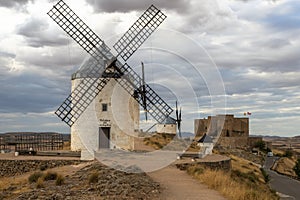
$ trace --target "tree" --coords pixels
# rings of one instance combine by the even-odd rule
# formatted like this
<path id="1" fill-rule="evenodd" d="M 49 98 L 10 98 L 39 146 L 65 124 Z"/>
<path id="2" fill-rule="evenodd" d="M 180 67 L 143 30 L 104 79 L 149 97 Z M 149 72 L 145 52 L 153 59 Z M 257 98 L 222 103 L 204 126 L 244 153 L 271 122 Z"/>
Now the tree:
<path id="1" fill-rule="evenodd" d="M 296 164 L 293 169 L 299 178 L 300 176 L 300 159 L 298 159 L 296 163 Z"/>
<path id="2" fill-rule="evenodd" d="M 266 146 L 266 143 L 263 141 L 260 141 L 256 142 L 254 146 L 255 148 L 259 148 L 260 151 L 264 151 Z"/>
<path id="3" fill-rule="evenodd" d="M 286 150 L 283 156 L 288 158 L 292 158 L 293 154 L 292 150 Z"/>

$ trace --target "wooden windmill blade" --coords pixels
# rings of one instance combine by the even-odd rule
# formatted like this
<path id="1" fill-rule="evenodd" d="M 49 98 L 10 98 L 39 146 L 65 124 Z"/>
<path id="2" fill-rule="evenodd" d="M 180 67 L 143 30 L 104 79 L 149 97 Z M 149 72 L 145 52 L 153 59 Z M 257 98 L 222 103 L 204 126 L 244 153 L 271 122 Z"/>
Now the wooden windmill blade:
<path id="1" fill-rule="evenodd" d="M 120 65 L 122 64 L 118 62 L 117 61 L 116 66 L 124 75 L 120 78 L 116 78 L 115 80 L 142 106 L 145 104 L 147 108 L 147 112 L 159 123 L 164 123 L 164 122 L 169 116 L 173 111 L 173 109 L 154 91 L 149 85 L 145 83 L 144 86 L 140 83 L 142 83 L 142 79 L 126 62 L 124 65 Z M 142 95 L 140 88 L 143 88 L 141 87 L 145 87 L 145 91 Z M 138 91 L 139 95 L 137 96 L 131 91 Z M 144 95 L 144 99 L 140 96 Z"/>
<path id="2" fill-rule="evenodd" d="M 100 63 L 109 63 L 106 68 L 115 68 L 118 73 L 112 77 L 118 80 L 122 76 L 127 78 L 121 80 L 129 80 L 130 84 L 120 84 L 124 87 L 129 86 L 131 87 L 124 89 L 132 95 L 132 91 L 129 91 L 129 88 L 138 88 L 140 83 L 131 80 L 138 80 L 142 79 L 125 63 L 123 66 L 112 54 L 109 47 L 72 11 L 70 7 L 61 0 L 47 13 L 68 35 L 69 35 L 87 52 L 94 58 L 97 62 L 86 70 L 87 76 L 67 98 L 55 113 L 65 122 L 71 127 L 93 100 L 101 91 L 109 80 L 109 78 L 100 78 L 105 70 L 105 66 Z M 125 34 L 114 46 L 121 57 L 126 61 L 141 45 L 162 22 L 166 17 L 163 13 L 153 6 L 150 7 Z M 164 109 L 156 112 L 161 114 L 154 114 L 160 123 L 162 119 L 169 115 L 169 113 L 173 111 L 147 84 L 146 90 L 151 92 L 149 98 L 147 96 L 149 104 L 153 104 L 152 108 L 160 109 L 156 104 L 162 103 Z M 122 45 L 123 41 L 125 41 L 126 45 Z M 143 106 L 143 102 L 137 101 Z M 139 29 L 142 25 L 143 29 Z M 121 83 L 122 81 L 117 81 Z"/>
<path id="3" fill-rule="evenodd" d="M 148 113 L 147 108 L 146 97 L 146 93 L 145 78 L 144 64 L 145 63 L 141 62 L 142 66 L 142 88 L 140 89 L 142 94 L 141 98 L 142 97 L 144 111 L 145 113 L 145 117 L 146 121 L 148 120 L 147 111 Z"/>
<path id="4" fill-rule="evenodd" d="M 178 103 L 176 100 L 176 122 L 177 124 L 179 137 L 181 138 L 181 120 L 182 122 L 181 113 L 181 106 L 178 112 Z"/>

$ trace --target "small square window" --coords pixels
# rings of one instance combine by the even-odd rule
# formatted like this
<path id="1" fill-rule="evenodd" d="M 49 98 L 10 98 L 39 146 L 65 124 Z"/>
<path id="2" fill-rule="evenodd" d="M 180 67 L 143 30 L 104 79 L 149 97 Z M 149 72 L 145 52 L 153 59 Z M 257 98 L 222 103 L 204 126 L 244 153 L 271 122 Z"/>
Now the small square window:
<path id="1" fill-rule="evenodd" d="M 105 112 L 108 110 L 108 105 L 106 104 L 102 104 L 102 111 Z"/>

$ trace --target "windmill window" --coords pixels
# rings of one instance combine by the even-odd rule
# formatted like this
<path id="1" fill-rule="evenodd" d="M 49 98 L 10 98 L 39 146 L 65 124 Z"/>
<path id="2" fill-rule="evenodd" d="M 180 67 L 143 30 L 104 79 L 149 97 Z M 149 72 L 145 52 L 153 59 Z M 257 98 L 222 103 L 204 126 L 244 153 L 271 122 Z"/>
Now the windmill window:
<path id="1" fill-rule="evenodd" d="M 106 104 L 102 104 L 102 111 L 104 112 L 108 111 L 108 105 Z"/>

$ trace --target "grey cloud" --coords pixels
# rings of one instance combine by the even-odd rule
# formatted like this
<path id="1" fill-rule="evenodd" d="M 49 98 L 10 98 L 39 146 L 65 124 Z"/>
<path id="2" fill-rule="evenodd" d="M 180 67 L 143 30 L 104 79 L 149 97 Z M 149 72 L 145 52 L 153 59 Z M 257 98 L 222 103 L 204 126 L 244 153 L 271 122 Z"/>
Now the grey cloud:
<path id="1" fill-rule="evenodd" d="M 17 28 L 17 34 L 24 36 L 26 39 L 28 44 L 33 47 L 54 46 L 61 46 L 69 44 L 69 40 L 66 35 L 62 34 L 57 34 L 56 30 L 55 32 L 49 30 L 49 24 L 41 19 L 31 18 L 27 20 L 26 20 L 24 24 L 19 25 Z"/>
<path id="2" fill-rule="evenodd" d="M 0 97 L 1 95 L 0 104 L 1 106 L 0 111 L 1 113 L 12 112 L 20 112 L 22 113 L 35 112 L 39 113 L 53 110 L 57 106 L 59 105 L 61 97 L 67 94 L 60 94 L 63 86 L 63 90 L 68 91 L 66 86 L 57 82 L 49 77 L 38 74 L 30 73 L 24 73 L 17 76 L 8 76 L 3 80 L 1 80 L 7 84 L 1 84 L 0 89 Z"/>
<path id="3" fill-rule="evenodd" d="M 0 7 L 9 7 L 7 8 L 17 7 L 25 5 L 29 2 L 33 0 L 0 0 Z"/>
<path id="4" fill-rule="evenodd" d="M 188 0 L 174 0 L 170 1 L 164 0 L 155 0 L 151 1 L 147 0 L 129 0 L 131 1 L 125 0 L 87 0 L 88 3 L 92 5 L 97 12 L 101 11 L 104 12 L 127 12 L 137 10 L 142 11 L 144 10 L 152 4 L 156 6 L 160 9 L 166 9 L 175 10 L 179 12 L 185 12 L 187 9 L 189 2 Z"/>
<path id="5" fill-rule="evenodd" d="M 267 41 L 263 40 L 265 41 L 256 41 L 251 44 L 254 46 L 262 46 L 267 47 L 273 49 L 278 49 L 291 45 L 291 41 L 290 43 L 289 39 L 278 38 L 274 38 L 272 39 L 268 39 Z"/>
<path id="6" fill-rule="evenodd" d="M 0 51 L 0 57 L 13 58 L 17 57 L 16 56 L 16 55 L 11 53 Z"/>

